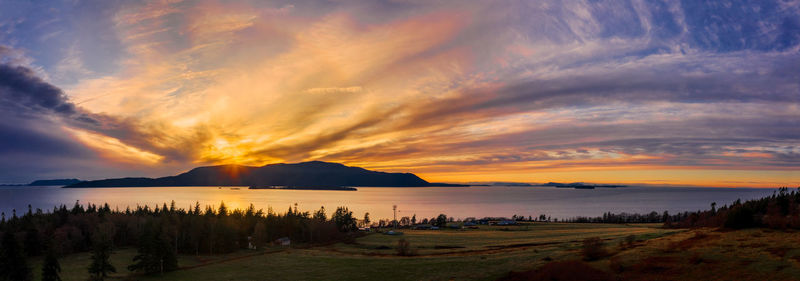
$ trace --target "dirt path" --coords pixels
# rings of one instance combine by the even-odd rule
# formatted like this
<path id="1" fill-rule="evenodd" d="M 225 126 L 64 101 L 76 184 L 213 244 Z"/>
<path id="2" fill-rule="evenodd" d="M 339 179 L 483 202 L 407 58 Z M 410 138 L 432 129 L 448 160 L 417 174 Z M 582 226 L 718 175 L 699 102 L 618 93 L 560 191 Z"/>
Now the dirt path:
<path id="1" fill-rule="evenodd" d="M 515 251 L 527 250 L 530 247 L 547 246 L 572 243 L 581 242 L 578 240 L 571 240 L 567 241 L 533 243 L 528 243 L 505 245 L 487 246 L 487 249 L 480 249 L 459 251 L 432 253 L 415 255 L 412 257 L 435 257 L 458 256 L 467 256 L 485 254 L 494 254 Z M 392 254 L 369 252 L 357 253 L 339 250 L 332 248 L 316 248 L 317 250 L 352 256 L 390 257 L 397 257 L 397 254 Z"/>
<path id="2" fill-rule="evenodd" d="M 209 261 L 194 265 L 188 266 L 183 266 L 178 268 L 178 270 L 187 270 L 217 264 L 229 262 L 239 260 L 270 254 L 278 253 L 286 251 L 288 249 L 277 249 L 279 250 L 266 251 L 245 255 L 239 256 L 223 259 Z"/>

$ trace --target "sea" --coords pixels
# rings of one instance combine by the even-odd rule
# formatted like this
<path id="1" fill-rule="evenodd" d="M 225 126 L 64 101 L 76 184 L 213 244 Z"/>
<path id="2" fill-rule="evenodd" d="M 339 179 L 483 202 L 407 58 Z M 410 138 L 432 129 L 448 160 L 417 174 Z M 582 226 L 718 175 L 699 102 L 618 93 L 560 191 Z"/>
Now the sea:
<path id="1" fill-rule="evenodd" d="M 223 202 L 230 209 L 245 208 L 252 204 L 258 209 L 266 211 L 271 207 L 275 213 L 283 213 L 295 206 L 301 211 L 314 211 L 324 207 L 329 216 L 340 206 L 348 208 L 356 217 L 361 218 L 368 212 L 372 220 L 393 218 L 395 205 L 397 218 L 415 216 L 420 220 L 442 214 L 456 218 L 509 217 L 516 215 L 537 217 L 542 214 L 554 218 L 564 219 L 579 216 L 601 216 L 606 212 L 648 213 L 652 211 L 674 213 L 709 209 L 713 201 L 718 207 L 731 203 L 737 199 L 746 200 L 772 195 L 775 189 L 753 188 L 714 188 L 633 186 L 613 188 L 580 189 L 539 186 L 480 186 L 458 187 L 358 187 L 358 191 L 279 190 L 267 189 L 251 190 L 246 187 L 161 187 L 73 188 L 22 186 L 0 186 L 0 210 L 9 218 L 14 211 L 19 215 L 28 211 L 29 205 L 32 210 L 41 209 L 46 212 L 62 204 L 72 207 L 75 203 L 100 205 L 106 203 L 113 209 L 123 210 L 146 205 L 153 207 L 174 201 L 177 207 L 188 209 L 198 202 L 202 206 L 212 206 L 216 208 Z"/>

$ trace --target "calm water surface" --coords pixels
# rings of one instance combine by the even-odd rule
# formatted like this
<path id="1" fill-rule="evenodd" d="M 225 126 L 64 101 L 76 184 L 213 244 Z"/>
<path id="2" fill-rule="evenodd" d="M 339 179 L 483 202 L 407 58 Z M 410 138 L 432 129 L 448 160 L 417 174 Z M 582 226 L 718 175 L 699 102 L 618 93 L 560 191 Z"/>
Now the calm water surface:
<path id="1" fill-rule="evenodd" d="M 372 218 L 392 218 L 392 205 L 396 204 L 399 210 L 398 217 L 416 214 L 418 218 L 433 217 L 441 213 L 458 218 L 472 217 L 525 215 L 536 216 L 546 214 L 555 218 L 566 218 L 576 216 L 598 216 L 607 211 L 615 212 L 644 213 L 652 211 L 662 212 L 666 210 L 672 213 L 708 209 L 712 201 L 720 205 L 729 204 L 737 199 L 747 200 L 772 195 L 773 189 L 717 188 L 645 187 L 582 189 L 544 187 L 517 187 L 493 186 L 489 187 L 433 187 L 405 188 L 361 187 L 356 191 L 270 190 L 248 190 L 245 186 L 239 190 L 214 187 L 157 187 L 135 188 L 86 188 L 70 189 L 54 187 L 0 187 L 0 210 L 10 216 L 12 208 L 21 214 L 26 211 L 29 203 L 34 208 L 51 209 L 56 205 L 65 204 L 71 207 L 75 202 L 100 204 L 107 202 L 113 208 L 124 209 L 129 206 L 163 204 L 174 200 L 179 207 L 188 208 L 198 202 L 202 205 L 218 205 L 222 200 L 229 208 L 245 208 L 251 203 L 257 208 L 266 210 L 270 206 L 277 212 L 283 213 L 296 202 L 300 210 L 309 211 L 325 206 L 329 215 L 339 206 L 347 206 L 358 218 L 368 211 Z"/>

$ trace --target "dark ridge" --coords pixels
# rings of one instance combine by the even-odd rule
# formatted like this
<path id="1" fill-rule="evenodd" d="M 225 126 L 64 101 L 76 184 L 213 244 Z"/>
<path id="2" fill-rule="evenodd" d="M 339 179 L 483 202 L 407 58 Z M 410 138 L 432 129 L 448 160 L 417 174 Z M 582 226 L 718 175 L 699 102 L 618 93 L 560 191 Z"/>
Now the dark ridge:
<path id="1" fill-rule="evenodd" d="M 82 182 L 81 181 L 77 179 L 55 179 L 51 180 L 37 180 L 32 182 L 27 186 L 63 186 L 70 185 L 78 183 Z"/>
<path id="2" fill-rule="evenodd" d="M 391 173 L 372 171 L 357 167 L 351 167 L 336 163 L 316 161 L 291 164 L 272 164 L 261 167 L 255 167 L 235 165 L 227 165 L 199 167 L 178 175 L 158 178 L 123 178 L 81 182 L 67 186 L 72 188 L 79 187 L 142 187 L 165 186 L 250 186 L 254 188 L 276 186 L 319 188 L 335 186 L 342 187 L 361 187 L 365 186 L 384 187 L 454 186 L 459 185 L 432 184 L 411 173 Z"/>

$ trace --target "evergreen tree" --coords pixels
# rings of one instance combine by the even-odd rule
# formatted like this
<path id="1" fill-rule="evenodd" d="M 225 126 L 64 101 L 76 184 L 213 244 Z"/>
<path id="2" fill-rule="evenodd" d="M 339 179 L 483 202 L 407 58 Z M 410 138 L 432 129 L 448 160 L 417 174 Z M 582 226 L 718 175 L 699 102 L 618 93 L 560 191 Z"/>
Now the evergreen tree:
<path id="1" fill-rule="evenodd" d="M 14 234 L 14 233 L 7 231 L 3 233 L 2 240 L 0 243 L 0 280 L 17 281 L 23 281 L 32 280 L 32 273 L 27 264 L 26 258 Z"/>
<path id="2" fill-rule="evenodd" d="M 31 227 L 25 232 L 24 245 L 25 252 L 27 256 L 39 256 L 41 253 L 41 243 L 37 229 L 33 227 Z"/>
<path id="3" fill-rule="evenodd" d="M 43 262 L 42 273 L 42 281 L 62 281 L 59 275 L 61 271 L 61 268 L 52 245 L 51 245 L 46 252 L 45 257 Z"/>
<path id="4" fill-rule="evenodd" d="M 327 219 L 327 215 L 326 215 L 324 206 L 320 206 L 322 207 L 317 211 L 314 213 L 313 218 L 320 221 L 326 221 Z"/>
<path id="5" fill-rule="evenodd" d="M 254 232 L 252 236 L 252 242 L 251 242 L 256 249 L 261 249 L 266 243 L 269 238 L 268 237 L 266 225 L 261 221 L 258 221 L 255 226 L 254 228 Z"/>
<path id="6" fill-rule="evenodd" d="M 177 259 L 177 255 L 174 250 L 174 246 L 170 244 L 170 240 L 160 226 L 150 222 L 145 228 L 140 239 L 138 253 L 133 260 L 135 263 L 127 267 L 132 271 L 139 271 L 148 274 L 162 273 L 178 269 Z"/>
<path id="7" fill-rule="evenodd" d="M 227 207 L 224 202 L 225 201 L 222 201 L 219 207 L 218 214 L 219 216 L 223 217 L 228 215 L 228 212 Z"/>
<path id="8" fill-rule="evenodd" d="M 352 211 L 349 211 L 347 207 L 338 207 L 333 216 L 332 215 L 332 219 L 339 229 L 340 231 L 344 232 L 348 232 L 357 229 L 356 220 L 352 215 Z"/>
<path id="9" fill-rule="evenodd" d="M 98 230 L 93 237 L 93 241 L 91 259 L 91 263 L 88 269 L 91 276 L 91 280 L 103 280 L 107 277 L 109 273 L 116 273 L 115 267 L 111 264 L 109 260 L 112 250 L 112 243 L 111 238 L 106 231 Z"/>

